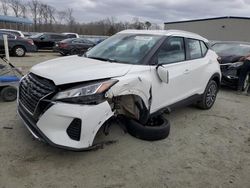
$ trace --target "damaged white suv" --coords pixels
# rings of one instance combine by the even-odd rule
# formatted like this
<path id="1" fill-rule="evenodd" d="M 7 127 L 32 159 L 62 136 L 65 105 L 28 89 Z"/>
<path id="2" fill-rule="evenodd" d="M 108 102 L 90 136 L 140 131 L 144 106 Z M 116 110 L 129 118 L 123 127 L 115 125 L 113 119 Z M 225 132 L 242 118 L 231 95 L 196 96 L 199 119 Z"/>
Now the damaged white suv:
<path id="1" fill-rule="evenodd" d="M 182 31 L 170 30 L 154 31 L 146 30 L 125 30 L 111 37 L 93 48 L 83 55 L 65 57 L 51 60 L 34 66 L 26 76 L 22 78 L 19 89 L 18 104 L 18 113 L 28 129 L 35 137 L 57 147 L 75 150 L 82 150 L 92 146 L 96 134 L 103 124 L 111 118 L 120 115 L 132 119 L 144 125 L 156 114 L 183 102 L 196 103 L 203 109 L 210 109 L 215 101 L 221 78 L 221 74 L 216 54 L 208 47 L 206 39 L 196 34 Z"/>

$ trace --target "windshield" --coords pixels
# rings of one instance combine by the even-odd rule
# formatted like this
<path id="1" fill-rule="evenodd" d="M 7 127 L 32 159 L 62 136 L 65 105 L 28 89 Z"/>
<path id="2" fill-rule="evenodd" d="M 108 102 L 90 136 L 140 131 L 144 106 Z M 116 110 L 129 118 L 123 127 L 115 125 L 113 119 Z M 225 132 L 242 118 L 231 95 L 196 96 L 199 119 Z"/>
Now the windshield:
<path id="1" fill-rule="evenodd" d="M 245 56 L 249 54 L 250 52 L 250 45 L 246 44 L 232 43 L 217 43 L 213 45 L 212 48 L 218 55 L 223 56 Z"/>
<path id="2" fill-rule="evenodd" d="M 139 64 L 140 62 L 159 40 L 162 36 L 155 35 L 129 34 L 117 34 L 113 36 L 112 36 L 96 46 L 86 53 L 86 57 L 91 58 L 109 61 L 112 62 L 118 62 L 132 64 Z"/>

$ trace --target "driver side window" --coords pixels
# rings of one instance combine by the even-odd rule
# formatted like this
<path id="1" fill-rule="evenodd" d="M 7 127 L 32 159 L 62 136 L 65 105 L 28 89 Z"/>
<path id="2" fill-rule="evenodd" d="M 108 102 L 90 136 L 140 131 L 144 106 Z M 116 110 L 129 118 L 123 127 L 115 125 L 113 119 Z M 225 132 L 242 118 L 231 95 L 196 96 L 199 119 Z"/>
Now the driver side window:
<path id="1" fill-rule="evenodd" d="M 158 64 L 168 64 L 183 61 L 185 60 L 185 54 L 184 39 L 181 37 L 172 37 L 163 43 L 163 44 L 160 48 L 157 55 Z"/>

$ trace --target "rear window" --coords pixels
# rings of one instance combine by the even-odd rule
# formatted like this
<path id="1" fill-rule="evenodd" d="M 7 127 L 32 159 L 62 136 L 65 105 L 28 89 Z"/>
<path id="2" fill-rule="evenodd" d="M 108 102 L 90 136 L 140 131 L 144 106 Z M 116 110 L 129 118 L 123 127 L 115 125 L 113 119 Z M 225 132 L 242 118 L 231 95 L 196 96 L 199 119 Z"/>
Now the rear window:
<path id="1" fill-rule="evenodd" d="M 77 38 L 75 34 L 67 34 L 66 37 L 69 38 Z"/>
<path id="2" fill-rule="evenodd" d="M 57 35 L 51 34 L 49 38 L 52 39 L 65 39 L 67 37 L 62 35 Z"/>
<path id="3" fill-rule="evenodd" d="M 188 53 L 190 59 L 195 59 L 203 57 L 202 51 L 200 43 L 200 41 L 195 39 L 187 39 L 187 49 L 189 53 L 189 55 Z"/>
<path id="4" fill-rule="evenodd" d="M 204 42 L 202 41 L 200 41 L 201 48 L 202 54 L 202 56 L 205 56 L 208 50 L 208 49 Z"/>

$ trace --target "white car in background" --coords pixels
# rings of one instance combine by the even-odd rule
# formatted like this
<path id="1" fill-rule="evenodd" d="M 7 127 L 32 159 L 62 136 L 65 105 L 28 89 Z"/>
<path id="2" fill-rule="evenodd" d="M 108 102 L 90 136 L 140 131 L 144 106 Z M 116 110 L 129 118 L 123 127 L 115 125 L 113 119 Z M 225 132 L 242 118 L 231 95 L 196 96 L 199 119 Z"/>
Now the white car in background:
<path id="1" fill-rule="evenodd" d="M 0 31 L 7 32 L 19 37 L 24 38 L 25 38 L 24 33 L 23 35 L 22 31 L 9 29 L 0 29 Z"/>
<path id="2" fill-rule="evenodd" d="M 209 48 L 206 39 L 196 34 L 183 31 L 169 30 L 125 30 L 111 37 L 94 47 L 82 56 L 71 56 L 51 60 L 34 66 L 26 76 L 20 82 L 18 101 L 18 113 L 30 132 L 37 138 L 57 147 L 74 150 L 83 150 L 93 147 L 93 141 L 99 129 L 107 124 L 112 117 L 122 117 L 129 133 L 139 138 L 147 140 L 154 140 L 166 138 L 169 133 L 169 122 L 159 114 L 168 111 L 182 103 L 188 104 L 194 103 L 203 109 L 210 109 L 215 102 L 221 79 L 221 73 L 216 53 Z"/>
<path id="3" fill-rule="evenodd" d="M 62 33 L 62 34 L 67 36 L 67 38 L 79 38 L 79 35 L 76 33 Z"/>

